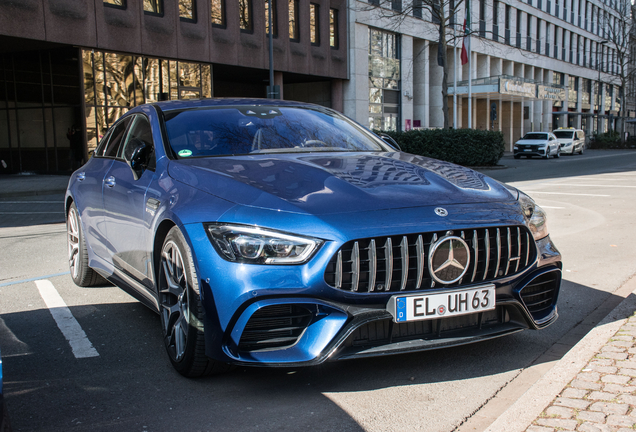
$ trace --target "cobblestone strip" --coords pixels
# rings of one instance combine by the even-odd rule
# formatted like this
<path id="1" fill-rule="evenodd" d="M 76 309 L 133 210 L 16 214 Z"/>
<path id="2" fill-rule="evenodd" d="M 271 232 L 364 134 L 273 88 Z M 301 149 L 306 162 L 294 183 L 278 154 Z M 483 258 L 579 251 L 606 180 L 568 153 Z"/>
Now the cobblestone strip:
<path id="1" fill-rule="evenodd" d="M 568 431 L 593 432 L 634 432 L 636 428 L 636 313 L 630 318 L 564 389 L 561 393 L 526 430 L 526 432 L 545 432 Z"/>

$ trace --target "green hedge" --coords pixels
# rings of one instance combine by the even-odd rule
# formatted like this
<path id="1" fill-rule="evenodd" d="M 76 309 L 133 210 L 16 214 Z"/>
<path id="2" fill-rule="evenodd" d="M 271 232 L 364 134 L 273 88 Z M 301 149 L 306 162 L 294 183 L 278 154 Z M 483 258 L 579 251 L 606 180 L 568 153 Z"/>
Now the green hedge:
<path id="1" fill-rule="evenodd" d="M 594 134 L 589 144 L 589 148 L 596 149 L 632 149 L 636 148 L 636 137 L 632 136 L 629 136 L 625 143 L 622 143 L 620 137 L 620 133 L 616 131 L 610 131 L 600 134 Z"/>
<path id="2" fill-rule="evenodd" d="M 397 141 L 403 151 L 410 153 L 434 158 L 466 166 L 492 166 L 496 165 L 504 153 L 505 144 L 502 132 L 470 129 L 431 129 L 429 130 L 413 130 L 406 132 L 382 132 L 390 136 Z"/>

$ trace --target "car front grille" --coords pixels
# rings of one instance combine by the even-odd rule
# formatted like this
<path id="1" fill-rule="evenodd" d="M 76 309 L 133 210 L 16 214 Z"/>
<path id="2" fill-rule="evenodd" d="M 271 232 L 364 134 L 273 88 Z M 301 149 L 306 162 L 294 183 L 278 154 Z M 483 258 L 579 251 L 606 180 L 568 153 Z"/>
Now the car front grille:
<path id="1" fill-rule="evenodd" d="M 554 305 L 560 284 L 560 276 L 559 272 L 548 272 L 534 279 L 522 289 L 520 293 L 522 300 L 530 313 L 535 320 L 539 320 L 551 313 Z"/>
<path id="2" fill-rule="evenodd" d="M 240 338 L 239 347 L 239 351 L 259 351 L 271 349 L 279 349 L 288 347 L 294 345 L 311 321 L 313 314 L 309 309 L 301 305 L 291 304 L 284 304 L 280 305 L 273 305 L 264 307 L 256 311 L 250 318 Z"/>
<path id="3" fill-rule="evenodd" d="M 452 283 L 438 285 L 442 288 L 455 287 L 463 284 L 489 281 L 521 272 L 534 262 L 536 253 L 533 239 L 529 231 L 523 226 L 502 227 L 471 229 L 361 239 L 346 242 L 331 259 L 325 271 L 325 282 L 331 286 L 343 290 L 362 293 L 377 292 L 414 291 L 436 287 L 430 273 L 428 259 L 430 246 L 439 236 L 454 235 L 463 238 L 470 250 L 470 261 L 468 269 L 462 279 Z"/>

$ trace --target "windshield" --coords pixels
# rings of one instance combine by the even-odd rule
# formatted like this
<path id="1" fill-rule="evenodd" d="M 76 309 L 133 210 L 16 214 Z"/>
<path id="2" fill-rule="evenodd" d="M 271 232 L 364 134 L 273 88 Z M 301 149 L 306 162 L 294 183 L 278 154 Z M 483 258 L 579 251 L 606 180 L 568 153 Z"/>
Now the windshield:
<path id="1" fill-rule="evenodd" d="M 558 138 L 573 138 L 574 131 L 554 131 L 553 134 Z"/>
<path id="2" fill-rule="evenodd" d="M 342 117 L 325 110 L 303 107 L 253 106 L 227 107 L 173 111 L 167 112 L 165 117 L 166 128 L 170 145 L 176 154 L 181 158 L 262 153 L 334 151 L 387 151 L 372 135 L 353 123 Z"/>
<path id="3" fill-rule="evenodd" d="M 528 133 L 524 135 L 523 139 L 526 140 L 547 140 L 548 138 L 547 134 L 545 133 Z"/>

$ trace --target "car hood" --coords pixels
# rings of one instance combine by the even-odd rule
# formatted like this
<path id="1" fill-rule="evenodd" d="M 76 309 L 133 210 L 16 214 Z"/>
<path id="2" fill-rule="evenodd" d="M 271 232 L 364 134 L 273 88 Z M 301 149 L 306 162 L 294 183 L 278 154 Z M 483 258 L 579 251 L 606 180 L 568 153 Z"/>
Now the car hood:
<path id="1" fill-rule="evenodd" d="M 242 205 L 315 215 L 425 206 L 510 201 L 515 199 L 506 187 L 481 173 L 446 162 L 399 152 L 383 153 L 359 153 L 265 154 L 249 156 L 182 159 L 170 162 L 168 170 L 171 177 L 178 181 L 223 199 Z"/>
<path id="2" fill-rule="evenodd" d="M 545 140 L 529 140 L 531 139 L 524 140 L 522 139 L 518 141 L 514 144 L 527 145 L 538 145 L 547 144 L 547 141 Z"/>

